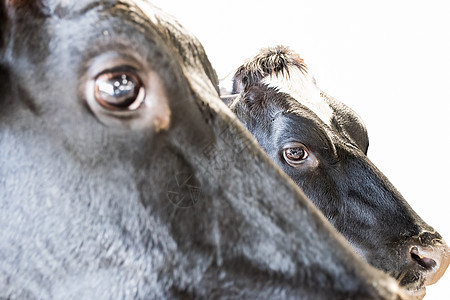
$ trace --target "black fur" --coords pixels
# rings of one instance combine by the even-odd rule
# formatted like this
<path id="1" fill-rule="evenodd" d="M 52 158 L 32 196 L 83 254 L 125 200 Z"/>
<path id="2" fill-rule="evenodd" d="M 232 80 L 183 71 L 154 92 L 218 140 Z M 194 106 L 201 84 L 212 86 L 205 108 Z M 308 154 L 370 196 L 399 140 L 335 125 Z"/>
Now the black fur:
<path id="1" fill-rule="evenodd" d="M 440 235 L 417 215 L 384 175 L 375 167 L 366 155 L 369 143 L 366 129 L 360 118 L 350 109 L 340 102 L 321 92 L 320 96 L 331 107 L 333 114 L 330 125 L 325 124 L 312 110 L 276 87 L 270 87 L 262 81 L 264 77 L 281 73 L 288 73 L 290 68 L 298 68 L 298 55 L 285 47 L 261 49 L 258 54 L 247 61 L 238 69 L 234 78 L 234 92 L 241 92 L 230 103 L 231 108 L 273 161 L 285 172 L 289 175 L 338 230 L 369 263 L 401 279 L 401 283 L 413 290 L 420 289 L 426 278 L 434 276 L 437 269 L 423 268 L 421 261 L 416 261 L 410 252 L 412 246 L 427 247 L 434 250 L 438 258 L 443 257 L 441 270 L 445 270 L 448 265 L 448 248 Z M 285 161 L 282 154 L 283 146 L 293 141 L 303 143 L 313 157 L 318 160 L 318 166 L 294 168 Z M 428 239 L 428 243 L 423 240 L 423 235 L 431 235 L 434 239 Z M 300 67 L 301 72 L 306 75 L 306 65 Z"/>
<path id="2" fill-rule="evenodd" d="M 395 281 L 362 261 L 291 180 L 272 163 L 220 100 L 217 93 L 217 78 L 200 43 L 171 18 L 151 5 L 141 8 L 145 1 L 43 1 L 45 17 L 14 6 L 11 1 L 1 1 L 2 35 L 9 39 L 1 45 L 0 119 L 0 299 L 400 299 L 400 291 Z M 90 101 L 89 86 L 92 69 L 101 74 L 117 61 L 154 84 L 146 85 L 146 93 L 161 92 L 132 113 L 121 115 L 109 111 L 104 120 Z M 170 125 L 156 119 L 168 115 L 164 104 L 170 109 Z M 149 104 L 154 107 L 148 114 L 140 114 Z"/>

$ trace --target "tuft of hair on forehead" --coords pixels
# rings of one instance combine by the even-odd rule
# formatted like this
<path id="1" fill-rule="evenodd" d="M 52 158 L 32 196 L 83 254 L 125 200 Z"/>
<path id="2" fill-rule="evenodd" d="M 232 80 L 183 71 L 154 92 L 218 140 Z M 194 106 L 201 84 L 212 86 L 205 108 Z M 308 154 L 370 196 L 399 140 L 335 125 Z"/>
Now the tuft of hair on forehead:
<path id="1" fill-rule="evenodd" d="M 249 59 L 240 67 L 236 71 L 233 78 L 233 93 L 238 93 L 246 89 L 250 86 L 257 84 L 265 77 L 269 75 L 274 75 L 278 73 L 289 76 L 289 67 L 297 67 L 302 73 L 306 74 L 308 70 L 307 66 L 299 55 L 299 54 L 293 51 L 288 47 L 279 45 L 281 46 L 265 48 L 261 49 L 257 54 Z"/>

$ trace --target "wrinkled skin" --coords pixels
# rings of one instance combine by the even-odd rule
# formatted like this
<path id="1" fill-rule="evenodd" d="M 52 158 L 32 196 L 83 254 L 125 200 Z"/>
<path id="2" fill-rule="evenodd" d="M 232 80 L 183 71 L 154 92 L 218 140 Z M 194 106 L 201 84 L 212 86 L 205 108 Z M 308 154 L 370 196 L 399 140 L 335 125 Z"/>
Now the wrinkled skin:
<path id="1" fill-rule="evenodd" d="M 239 67 L 234 76 L 232 95 L 223 98 L 273 161 L 296 183 L 365 260 L 395 277 L 414 294 L 424 293 L 424 285 L 434 284 L 444 273 L 448 266 L 450 258 L 449 249 L 440 235 L 417 215 L 384 175 L 376 168 L 366 155 L 369 143 L 366 128 L 358 115 L 342 103 L 332 98 L 316 87 L 315 81 L 303 60 L 296 53 L 285 47 L 281 46 L 262 50 Z"/>
<path id="2" fill-rule="evenodd" d="M 216 88 L 218 81 L 200 43 L 171 18 L 144 1 L 39 1 L 0 1 L 0 229 L 0 299 L 351 299 L 401 299 L 401 293 L 396 281 L 362 261 L 293 182 L 272 163 L 220 100 Z"/>

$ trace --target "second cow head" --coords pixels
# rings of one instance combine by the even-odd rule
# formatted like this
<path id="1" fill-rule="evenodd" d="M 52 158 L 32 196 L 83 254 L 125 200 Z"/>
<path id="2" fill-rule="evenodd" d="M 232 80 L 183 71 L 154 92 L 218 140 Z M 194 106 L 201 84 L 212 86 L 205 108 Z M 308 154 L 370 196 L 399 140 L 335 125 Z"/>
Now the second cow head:
<path id="1" fill-rule="evenodd" d="M 223 98 L 247 129 L 251 132 L 270 158 L 292 178 L 338 230 L 343 234 L 356 251 L 370 263 L 398 278 L 402 285 L 414 290 L 437 281 L 445 271 L 449 262 L 449 250 L 441 236 L 415 213 L 402 196 L 366 155 L 369 143 L 366 129 L 360 117 L 348 107 L 320 90 L 307 66 L 298 54 L 285 47 L 281 46 L 262 50 L 239 67 L 233 78 L 232 95 Z"/>

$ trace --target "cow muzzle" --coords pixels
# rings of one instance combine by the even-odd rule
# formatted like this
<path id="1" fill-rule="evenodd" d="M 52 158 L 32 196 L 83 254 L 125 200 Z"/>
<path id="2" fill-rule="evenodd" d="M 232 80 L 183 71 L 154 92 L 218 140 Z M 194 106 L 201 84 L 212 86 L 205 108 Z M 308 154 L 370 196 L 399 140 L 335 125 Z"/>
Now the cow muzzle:
<path id="1" fill-rule="evenodd" d="M 410 257 L 414 264 L 418 264 L 421 271 L 425 278 L 425 285 L 431 285 L 437 282 L 442 277 L 449 265 L 450 261 L 450 249 L 443 239 L 438 233 L 422 232 L 418 237 L 417 242 L 412 245 L 409 249 Z"/>

